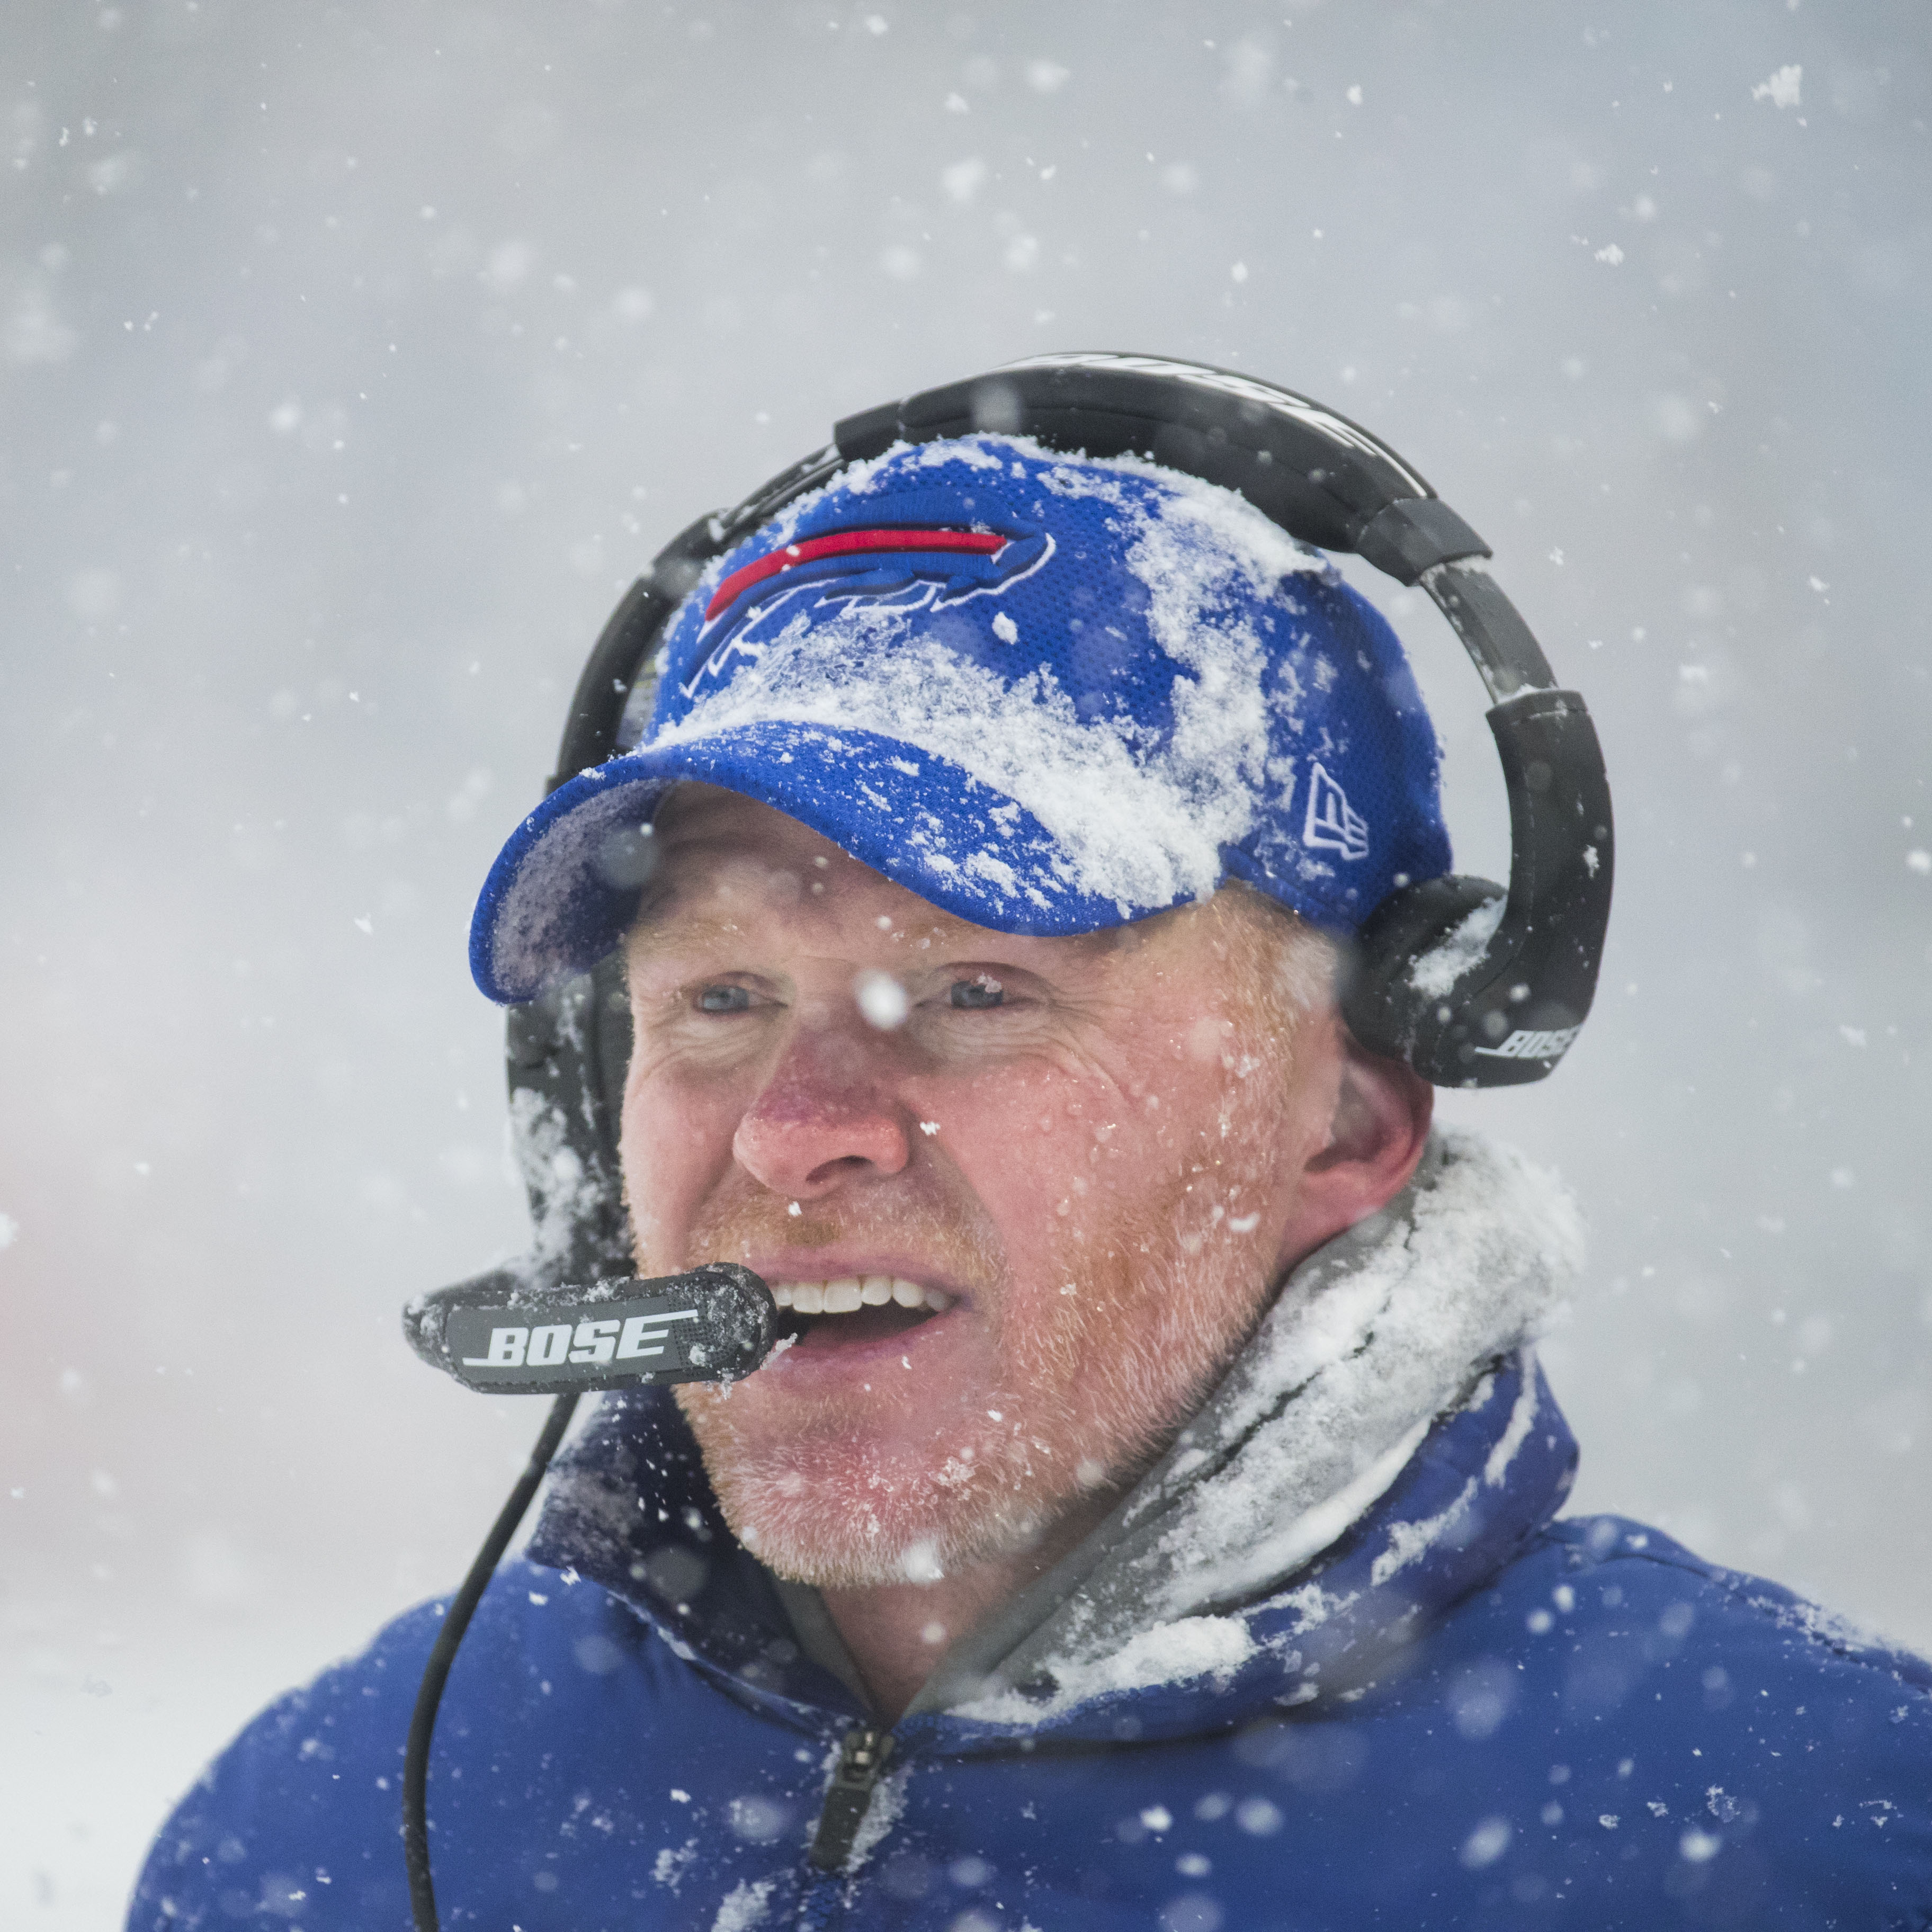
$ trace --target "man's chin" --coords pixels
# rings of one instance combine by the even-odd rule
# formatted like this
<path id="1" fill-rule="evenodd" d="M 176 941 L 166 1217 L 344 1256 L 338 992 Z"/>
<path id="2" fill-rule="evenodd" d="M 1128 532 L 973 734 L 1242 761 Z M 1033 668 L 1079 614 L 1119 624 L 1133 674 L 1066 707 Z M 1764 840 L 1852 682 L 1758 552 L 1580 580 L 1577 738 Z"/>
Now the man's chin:
<path id="1" fill-rule="evenodd" d="M 834 1590 L 932 1582 L 975 1562 L 1017 1553 L 1033 1545 L 1053 1512 L 1045 1500 L 1016 1494 L 997 1480 L 952 1468 L 885 1477 L 876 1470 L 803 1477 L 790 1462 L 778 1468 L 743 1466 L 713 1470 L 714 1486 L 726 1520 L 742 1544 L 776 1574 L 789 1581 Z"/>

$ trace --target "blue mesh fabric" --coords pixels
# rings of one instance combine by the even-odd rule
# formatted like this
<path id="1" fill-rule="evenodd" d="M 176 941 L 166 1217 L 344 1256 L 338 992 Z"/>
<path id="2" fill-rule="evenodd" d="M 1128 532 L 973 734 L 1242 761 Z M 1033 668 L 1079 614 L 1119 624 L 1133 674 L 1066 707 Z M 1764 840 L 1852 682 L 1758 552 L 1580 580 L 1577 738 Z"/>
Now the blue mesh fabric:
<path id="1" fill-rule="evenodd" d="M 847 471 L 716 562 L 667 628 L 652 713 L 629 723 L 635 746 L 560 788 L 513 836 L 491 872 L 472 928 L 472 965 L 485 992 L 512 1001 L 592 962 L 622 934 L 635 896 L 602 860 L 611 836 L 646 824 L 666 788 L 703 778 L 772 803 L 943 909 L 998 931 L 1068 934 L 1124 922 L 1204 896 L 1238 876 L 1324 928 L 1352 932 L 1395 885 L 1448 869 L 1435 736 L 1399 642 L 1378 614 L 1322 562 L 1232 494 L 1142 464 L 1066 460 L 1010 439 L 987 436 L 898 450 Z"/>

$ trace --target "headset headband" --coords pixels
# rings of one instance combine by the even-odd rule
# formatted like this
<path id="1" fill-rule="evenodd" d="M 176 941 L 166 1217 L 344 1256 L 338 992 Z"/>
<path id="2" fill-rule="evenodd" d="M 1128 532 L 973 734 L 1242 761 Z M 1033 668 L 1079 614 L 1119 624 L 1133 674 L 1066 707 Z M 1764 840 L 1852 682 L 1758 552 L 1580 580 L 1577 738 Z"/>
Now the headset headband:
<path id="1" fill-rule="evenodd" d="M 1340 992 L 1343 1014 L 1359 1042 L 1446 1088 L 1488 1088 L 1533 1082 L 1551 1072 L 1576 1036 L 1591 1006 L 1610 913 L 1614 854 L 1610 795 L 1594 729 L 1580 694 L 1558 688 L 1536 639 L 1484 565 L 1488 547 L 1413 468 L 1364 428 L 1307 398 L 1241 374 L 1148 356 L 1078 354 L 1045 356 L 908 398 L 840 422 L 832 440 L 732 508 L 700 518 L 668 544 L 618 605 L 594 647 L 573 698 L 550 788 L 620 751 L 619 730 L 636 686 L 649 682 L 661 634 L 704 568 L 790 502 L 892 446 L 984 433 L 1018 434 L 1066 455 L 1137 455 L 1236 491 L 1301 542 L 1356 554 L 1405 585 L 1420 584 L 1448 618 L 1484 678 L 1509 801 L 1513 850 L 1509 885 L 1455 874 L 1400 886 L 1357 934 Z M 516 1118 L 544 1118 L 577 1155 L 590 1186 L 550 1190 L 547 1162 L 527 1164 L 539 1226 L 570 1226 L 540 1270 L 554 1281 L 585 1281 L 629 1269 L 616 1133 L 632 1033 L 621 974 L 611 961 L 507 1014 L 508 1073 Z"/>

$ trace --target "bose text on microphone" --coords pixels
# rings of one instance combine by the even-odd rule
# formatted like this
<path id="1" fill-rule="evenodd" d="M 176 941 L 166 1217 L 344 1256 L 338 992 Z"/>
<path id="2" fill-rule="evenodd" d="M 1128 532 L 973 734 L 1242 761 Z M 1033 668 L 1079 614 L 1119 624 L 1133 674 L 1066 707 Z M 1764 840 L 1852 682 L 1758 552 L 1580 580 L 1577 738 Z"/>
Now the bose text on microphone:
<path id="1" fill-rule="evenodd" d="M 524 1286 L 513 1272 L 499 1270 L 419 1298 L 404 1312 L 404 1332 L 418 1355 L 472 1389 L 494 1394 L 562 1394 L 657 1384 L 736 1381 L 760 1366 L 778 1335 L 777 1306 L 763 1281 L 748 1270 L 731 1264 L 715 1264 L 663 1279 L 612 1278 L 587 1288 Z"/>

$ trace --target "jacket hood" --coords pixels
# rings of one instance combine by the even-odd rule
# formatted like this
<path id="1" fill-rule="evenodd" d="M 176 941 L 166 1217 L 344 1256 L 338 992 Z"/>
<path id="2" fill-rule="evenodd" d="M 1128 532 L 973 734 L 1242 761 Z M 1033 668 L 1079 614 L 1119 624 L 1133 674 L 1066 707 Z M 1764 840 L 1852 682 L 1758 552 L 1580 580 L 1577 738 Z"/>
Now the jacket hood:
<path id="1" fill-rule="evenodd" d="M 1106 1742 L 1222 1730 L 1265 1705 L 1298 1706 L 1344 1694 L 1389 1666 L 1426 1625 L 1496 1574 L 1558 1508 L 1574 1476 L 1576 1448 L 1533 1358 L 1532 1336 L 1581 1264 L 1581 1229 L 1568 1194 L 1514 1153 L 1464 1132 L 1436 1132 L 1412 1183 L 1382 1211 L 1325 1245 L 1296 1269 L 1250 1344 L 1168 1452 L 1086 1542 L 952 1651 L 898 1727 L 902 1748 L 1008 1749 L 1019 1738 Z M 690 1432 L 666 1390 L 608 1396 L 557 1470 L 529 1555 L 532 1561 L 590 1577 L 650 1620 L 680 1652 L 748 1699 L 852 1712 L 854 1700 L 834 1676 L 801 1655 L 773 1580 L 725 1525 Z"/>

